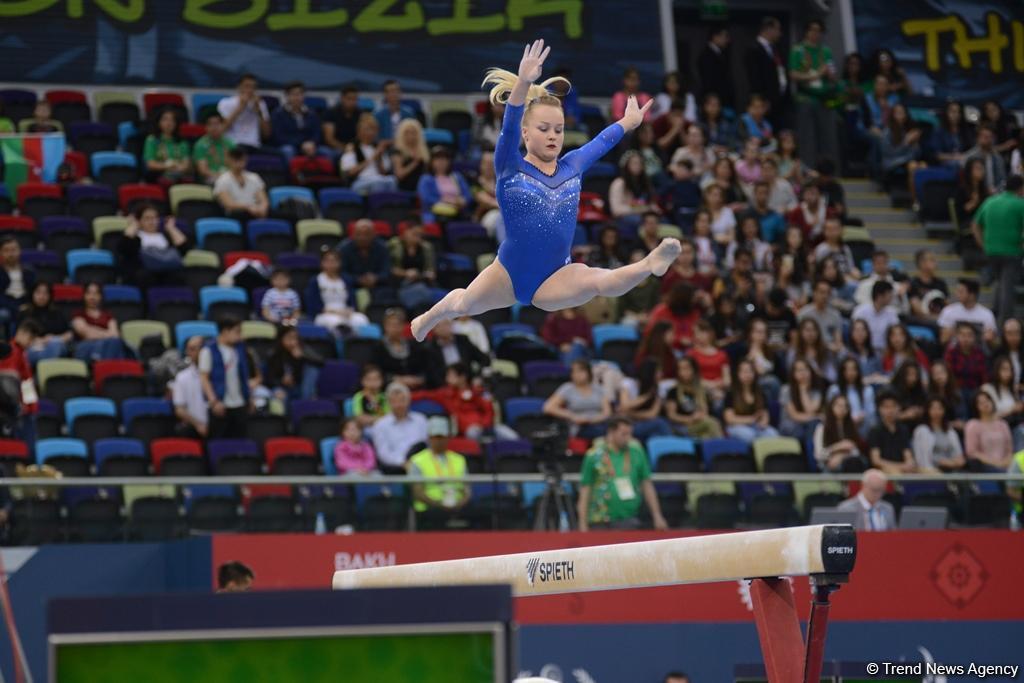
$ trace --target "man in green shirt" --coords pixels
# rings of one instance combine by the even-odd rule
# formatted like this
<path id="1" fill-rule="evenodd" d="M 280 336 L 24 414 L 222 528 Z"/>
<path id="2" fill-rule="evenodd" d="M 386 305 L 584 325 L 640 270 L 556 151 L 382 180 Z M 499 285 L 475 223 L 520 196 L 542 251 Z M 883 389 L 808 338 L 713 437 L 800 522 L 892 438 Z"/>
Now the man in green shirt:
<path id="1" fill-rule="evenodd" d="M 1024 249 L 1021 238 L 1024 231 L 1024 178 L 1014 175 L 1006 183 L 1004 191 L 985 200 L 975 214 L 971 226 L 975 239 L 984 252 L 993 271 L 995 286 L 993 312 L 999 321 L 1013 316 L 1016 284 L 1021 280 Z"/>
<path id="2" fill-rule="evenodd" d="M 656 529 L 667 529 L 668 525 L 662 514 L 655 489 L 650 479 L 651 472 L 648 457 L 641 445 L 632 439 L 633 429 L 631 421 L 621 417 L 614 417 L 608 421 L 606 438 L 586 455 L 583 463 L 578 505 L 579 529 L 584 532 L 592 528 L 635 529 L 640 527 L 639 513 L 642 495 L 650 511 Z"/>
<path id="3" fill-rule="evenodd" d="M 823 158 L 838 161 L 837 119 L 827 102 L 837 93 L 836 81 L 837 73 L 830 48 L 821 44 L 825 25 L 819 20 L 813 19 L 806 23 L 804 40 L 791 48 L 789 56 L 789 75 L 795 89 L 797 110 L 797 143 L 803 161 L 813 166 Z"/>
<path id="4" fill-rule="evenodd" d="M 224 135 L 224 121 L 219 113 L 213 113 L 206 119 L 206 134 L 196 141 L 193 148 L 193 158 L 199 178 L 207 184 L 212 185 L 220 174 L 227 169 L 226 160 L 227 151 L 235 147 L 235 143 Z"/>

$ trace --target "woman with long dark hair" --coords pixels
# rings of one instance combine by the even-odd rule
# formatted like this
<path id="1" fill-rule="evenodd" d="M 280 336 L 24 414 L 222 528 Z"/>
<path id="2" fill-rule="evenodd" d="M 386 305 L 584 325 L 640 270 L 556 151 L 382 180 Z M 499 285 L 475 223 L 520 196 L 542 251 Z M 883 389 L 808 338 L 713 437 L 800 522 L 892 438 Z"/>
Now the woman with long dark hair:
<path id="1" fill-rule="evenodd" d="M 693 330 L 696 323 L 702 316 L 703 312 L 697 301 L 694 288 L 686 282 L 678 282 L 665 296 L 663 302 L 654 307 L 648 318 L 646 329 L 648 331 L 659 321 L 666 320 L 671 323 L 674 331 L 673 348 L 682 351 L 690 347 L 693 343 Z M 669 374 L 665 376 L 674 376 Z"/>
<path id="2" fill-rule="evenodd" d="M 964 117 L 963 106 L 959 101 L 950 100 L 943 107 L 939 116 L 939 124 L 933 131 L 931 137 L 931 145 L 937 158 L 942 164 L 958 168 L 962 161 L 964 153 L 973 146 L 974 138 L 971 128 Z"/>
<path id="3" fill-rule="evenodd" d="M 301 343 L 298 328 L 291 326 L 280 326 L 274 347 L 267 360 L 265 383 L 277 398 L 284 400 L 309 399 L 315 397 L 318 378 L 323 359 L 314 351 Z"/>
<path id="4" fill-rule="evenodd" d="M 730 437 L 740 439 L 749 443 L 761 437 L 778 435 L 778 431 L 771 426 L 766 397 L 757 382 L 757 373 L 751 361 L 742 360 L 738 363 L 732 381 L 731 387 L 725 398 L 723 414 L 727 433 Z"/>
<path id="5" fill-rule="evenodd" d="M 717 154 L 726 154 L 733 151 L 736 147 L 737 137 L 735 126 L 724 117 L 720 97 L 714 93 L 706 93 L 703 98 L 700 111 L 699 124 L 704 131 L 709 144 L 714 148 Z"/>
<path id="6" fill-rule="evenodd" d="M 826 394 L 826 400 L 830 401 L 837 396 L 844 396 L 847 401 L 847 409 L 854 424 L 862 435 L 866 435 L 877 422 L 878 417 L 875 402 L 875 392 L 872 386 L 864 383 L 860 364 L 855 357 L 846 356 L 840 364 L 837 378 L 835 383 L 831 384 Z"/>
<path id="7" fill-rule="evenodd" d="M 988 185 L 984 160 L 976 156 L 967 160 L 959 176 L 959 181 L 954 198 L 955 209 L 959 220 L 962 224 L 969 223 L 975 213 L 985 199 L 992 195 L 993 189 Z"/>
<path id="8" fill-rule="evenodd" d="M 662 294 L 667 293 L 678 282 L 685 282 L 692 286 L 699 292 L 710 292 L 714 283 L 714 277 L 700 271 L 697 262 L 697 250 L 693 241 L 685 239 L 681 241 L 681 251 L 674 263 L 662 278 L 660 287 Z"/>
<path id="9" fill-rule="evenodd" d="M 962 430 L 968 418 L 968 409 L 962 393 L 959 389 L 955 376 L 951 373 L 945 361 L 940 358 L 932 363 L 928 373 L 929 377 L 927 392 L 928 398 L 937 397 L 944 401 L 948 410 L 948 418 L 954 429 Z"/>
<path id="10" fill-rule="evenodd" d="M 51 284 L 37 281 L 33 287 L 26 303 L 18 311 L 17 324 L 30 319 L 38 324 L 43 333 L 28 351 L 28 357 L 33 366 L 38 360 L 63 356 L 74 336 L 64 314 L 54 305 Z"/>
<path id="11" fill-rule="evenodd" d="M 127 357 L 126 347 L 121 337 L 118 322 L 110 312 L 103 307 L 103 287 L 95 281 L 85 284 L 83 291 L 83 306 L 72 314 L 71 327 L 75 334 L 76 341 L 74 351 L 75 357 L 87 361 L 122 358 Z"/>
<path id="12" fill-rule="evenodd" d="M 1015 117 L 1004 110 L 1002 106 L 997 100 L 989 99 L 984 102 L 981 108 L 978 125 L 990 124 L 996 133 L 996 143 L 995 150 L 1001 154 L 1005 154 L 1016 148 L 1017 144 L 1018 127 Z"/>
<path id="13" fill-rule="evenodd" d="M 634 150 L 629 150 L 622 155 L 619 162 L 620 170 L 619 176 L 613 180 L 608 190 L 610 214 L 622 225 L 635 229 L 639 224 L 644 213 L 659 210 L 655 202 L 655 193 L 653 185 L 645 170 L 644 160 L 641 154 Z"/>
<path id="14" fill-rule="evenodd" d="M 921 131 L 910 117 L 907 107 L 900 102 L 892 107 L 886 128 L 877 136 L 880 162 L 880 178 L 893 177 L 905 172 L 908 191 L 913 199 L 916 195 L 913 177 L 917 170 L 926 166 L 921 160 Z"/>
<path id="15" fill-rule="evenodd" d="M 781 381 L 775 373 L 775 355 L 769 347 L 768 342 L 768 331 L 766 321 L 759 317 L 750 320 L 747 330 L 745 347 L 741 353 L 741 360 L 751 362 L 757 375 L 759 385 L 766 394 L 773 396 L 777 395 L 781 387 Z"/>
<path id="16" fill-rule="evenodd" d="M 922 379 L 922 371 L 916 360 L 908 360 L 899 365 L 894 373 L 891 386 L 900 405 L 899 420 L 903 422 L 910 428 L 924 420 L 924 407 L 927 396 Z"/>
<path id="17" fill-rule="evenodd" d="M 619 394 L 619 414 L 633 421 L 634 436 L 643 442 L 653 436 L 672 435 L 672 430 L 665 418 L 661 417 L 662 407 L 662 400 L 659 393 L 659 384 L 662 377 L 659 363 L 652 359 L 641 363 L 637 370 L 637 386 L 635 394 L 630 389 L 630 384 L 624 383 Z"/>
<path id="18" fill-rule="evenodd" d="M 826 344 L 817 321 L 812 318 L 805 318 L 799 322 L 796 343 L 787 352 L 787 366 L 792 367 L 795 362 L 801 360 L 807 363 L 816 377 L 829 382 L 834 382 L 837 374 L 833 356 Z"/>
<path id="19" fill-rule="evenodd" d="M 1007 422 L 1013 434 L 1015 452 L 1024 447 L 1024 402 L 1014 381 L 1012 364 L 1009 358 L 1005 356 L 999 356 L 992 363 L 991 381 L 982 386 L 981 390 L 988 392 L 995 402 L 997 416 Z"/>
<path id="20" fill-rule="evenodd" d="M 917 346 L 916 342 L 910 334 L 906 326 L 901 323 L 890 326 L 886 332 L 886 346 L 882 358 L 882 368 L 884 372 L 891 373 L 899 366 L 908 361 L 915 361 L 923 372 L 927 372 L 930 362 L 926 354 Z"/>
<path id="21" fill-rule="evenodd" d="M 870 74 L 872 78 L 879 75 L 885 76 L 890 84 L 890 89 L 903 97 L 911 94 L 911 87 L 905 71 L 899 64 L 893 52 L 887 48 L 880 48 L 872 55 L 870 67 Z"/>
<path id="22" fill-rule="evenodd" d="M 782 387 L 778 398 L 782 408 L 779 430 L 782 434 L 794 437 L 805 443 L 821 419 L 824 399 L 810 364 L 806 360 L 797 359 L 791 365 L 788 383 Z"/>
<path id="23" fill-rule="evenodd" d="M 996 356 L 1006 356 L 1010 361 L 1013 369 L 1014 385 L 1020 388 L 1024 381 L 1024 339 L 1024 326 L 1018 318 L 1008 318 L 1002 322 L 1000 338 L 995 350 Z"/>
<path id="24" fill-rule="evenodd" d="M 855 359 L 860 366 L 864 381 L 869 384 L 880 384 L 885 383 L 889 380 L 882 372 L 881 360 L 877 356 L 871 343 L 871 331 L 864 319 L 854 319 L 851 324 L 849 339 L 846 356 Z"/>
<path id="25" fill-rule="evenodd" d="M 671 110 L 674 102 L 682 102 L 684 107 L 683 112 L 684 120 L 690 123 L 695 123 L 698 119 L 696 100 L 693 94 L 687 88 L 683 77 L 679 71 L 670 71 L 665 74 L 662 81 L 662 90 L 655 98 L 655 102 L 650 113 L 652 120 L 665 115 Z"/>
<path id="26" fill-rule="evenodd" d="M 929 396 L 926 406 L 926 421 L 915 428 L 913 434 L 912 449 L 920 471 L 934 471 L 953 472 L 961 470 L 965 464 L 960 438 L 950 424 L 948 405 L 942 398 L 937 396 Z"/>
<path id="27" fill-rule="evenodd" d="M 622 245 L 618 228 L 612 224 L 607 224 L 600 229 L 596 247 L 591 250 L 588 259 L 588 266 L 612 269 L 620 267 L 626 264 L 628 258 Z"/>
<path id="28" fill-rule="evenodd" d="M 996 402 L 989 392 L 980 389 L 975 395 L 974 404 L 978 418 L 967 421 L 964 437 L 964 449 L 967 460 L 967 467 L 970 471 L 998 473 L 1006 472 L 1011 462 L 1013 451 L 1012 437 L 1008 424 L 996 415 Z"/>
<path id="29" fill-rule="evenodd" d="M 667 320 L 658 320 L 644 333 L 634 358 L 634 365 L 638 367 L 648 360 L 653 360 L 660 364 L 663 375 L 668 376 L 669 369 L 675 374 L 677 360 L 673 349 L 674 331 L 672 323 Z"/>
<path id="30" fill-rule="evenodd" d="M 188 142 L 181 139 L 179 135 L 180 123 L 176 112 L 172 109 L 166 109 L 159 114 L 154 132 L 147 137 L 144 144 L 143 155 L 147 178 L 151 181 L 167 185 L 185 180 L 191 175 L 192 166 Z"/>
<path id="31" fill-rule="evenodd" d="M 684 356 L 679 359 L 675 386 L 669 393 L 665 401 L 665 409 L 668 420 L 675 425 L 677 431 L 684 435 L 699 438 L 713 438 L 722 436 L 721 424 L 710 413 L 709 400 L 696 363 L 692 357 Z"/>
<path id="32" fill-rule="evenodd" d="M 849 403 L 845 395 L 836 395 L 830 399 L 825 410 L 824 420 L 815 427 L 813 436 L 814 454 L 821 470 L 828 472 L 858 472 L 866 470 L 866 463 L 862 454 L 863 442 L 852 417 Z"/>

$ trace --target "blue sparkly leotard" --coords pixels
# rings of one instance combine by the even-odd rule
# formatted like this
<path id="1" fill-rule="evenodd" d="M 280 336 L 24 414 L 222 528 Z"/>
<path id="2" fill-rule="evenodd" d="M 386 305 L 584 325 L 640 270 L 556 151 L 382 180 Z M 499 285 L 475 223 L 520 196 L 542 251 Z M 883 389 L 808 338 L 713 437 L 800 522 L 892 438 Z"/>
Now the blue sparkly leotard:
<path id="1" fill-rule="evenodd" d="M 584 146 L 567 154 L 558 160 L 555 173 L 549 176 L 520 156 L 521 122 L 525 106 L 507 105 L 495 151 L 496 195 L 505 227 L 506 237 L 498 249 L 498 259 L 510 276 L 516 300 L 525 305 L 530 304 L 536 291 L 546 279 L 570 261 L 570 252 L 576 228 L 582 173 L 614 147 L 623 138 L 624 130 L 618 123 L 612 124 Z"/>

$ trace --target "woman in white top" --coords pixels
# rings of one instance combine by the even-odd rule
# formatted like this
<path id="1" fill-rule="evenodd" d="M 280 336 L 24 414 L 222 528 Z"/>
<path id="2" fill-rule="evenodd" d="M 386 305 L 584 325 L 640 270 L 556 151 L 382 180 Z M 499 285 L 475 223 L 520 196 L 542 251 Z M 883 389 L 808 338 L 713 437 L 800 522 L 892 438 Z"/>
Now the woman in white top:
<path id="1" fill-rule="evenodd" d="M 959 471 L 966 465 L 962 445 L 956 431 L 950 426 L 948 409 L 944 400 L 936 395 L 927 400 L 926 413 L 926 422 L 916 427 L 913 433 L 912 450 L 920 471 Z"/>
<path id="2" fill-rule="evenodd" d="M 397 181 L 392 172 L 391 160 L 388 151 L 391 145 L 391 140 L 378 141 L 379 125 L 371 113 L 363 113 L 357 122 L 356 139 L 354 143 L 349 144 L 340 161 L 342 176 L 350 180 L 352 189 L 358 192 L 371 193 L 397 190 Z"/>
<path id="3" fill-rule="evenodd" d="M 690 160 L 693 166 L 694 177 L 699 178 L 710 171 L 716 159 L 714 152 L 706 145 L 703 131 L 699 126 L 691 125 L 685 135 L 685 145 L 677 149 L 673 154 L 670 165 L 674 167 L 684 159 Z"/>
<path id="4" fill-rule="evenodd" d="M 678 71 L 672 71 L 665 74 L 663 81 L 663 89 L 655 98 L 655 102 L 650 112 L 651 121 L 670 112 L 673 101 L 678 100 L 683 102 L 685 107 L 683 115 L 685 120 L 690 123 L 695 123 L 698 117 L 695 96 L 689 92 L 684 92 L 682 80 Z"/>
<path id="5" fill-rule="evenodd" d="M 638 227 L 643 214 L 650 211 L 660 212 L 654 201 L 654 189 L 645 171 L 644 159 L 635 149 L 625 152 L 619 162 L 620 170 L 619 176 L 613 180 L 609 187 L 609 205 L 612 216 L 620 221 L 624 219 Z"/>
<path id="6" fill-rule="evenodd" d="M 713 240 L 724 249 L 735 239 L 736 218 L 734 213 L 725 203 L 724 192 L 720 186 L 714 184 L 708 186 L 704 191 L 704 206 L 711 215 L 711 228 Z"/>
<path id="7" fill-rule="evenodd" d="M 992 370 L 992 381 L 982 386 L 981 390 L 986 392 L 995 400 L 996 416 L 1006 421 L 1010 428 L 1012 433 L 1015 452 L 1024 448 L 1024 404 L 1014 382 L 1014 373 L 1012 364 L 1008 356 L 1000 356 L 993 361 Z"/>
<path id="8" fill-rule="evenodd" d="M 840 394 L 832 397 L 827 405 L 824 421 L 816 425 L 812 438 L 815 458 L 822 470 L 828 472 L 863 471 L 865 464 L 861 450 L 860 437 L 852 419 L 849 403 L 845 395 Z"/>
<path id="9" fill-rule="evenodd" d="M 321 256 L 321 272 L 307 284 L 305 302 L 312 313 L 317 313 L 314 321 L 316 325 L 335 331 L 340 327 L 357 328 L 369 323 L 368 317 L 350 308 L 348 290 L 344 280 L 340 275 L 341 264 L 340 255 L 335 251 L 325 247 Z M 314 304 L 319 300 L 323 305 L 318 307 Z"/>

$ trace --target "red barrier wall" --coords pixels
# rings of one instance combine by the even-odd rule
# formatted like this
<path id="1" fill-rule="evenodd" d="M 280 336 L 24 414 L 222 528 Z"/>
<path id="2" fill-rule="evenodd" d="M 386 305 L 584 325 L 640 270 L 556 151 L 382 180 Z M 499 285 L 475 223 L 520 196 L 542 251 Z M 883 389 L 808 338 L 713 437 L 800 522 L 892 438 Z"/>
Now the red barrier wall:
<path id="1" fill-rule="evenodd" d="M 900 531 L 859 534 L 857 566 L 850 580 L 835 596 L 832 618 L 838 620 L 1024 620 L 1024 601 L 1019 598 L 1019 583 L 1024 561 L 1024 533 L 994 531 Z M 324 535 L 219 535 L 213 538 L 213 565 L 239 559 L 254 568 L 257 589 L 329 587 L 334 569 L 429 561 L 695 535 L 695 532 L 607 532 L 573 533 L 468 532 L 445 533 Z M 720 583 L 526 598 L 517 600 L 517 621 L 527 624 L 722 621 L 750 621 L 749 597 L 742 582 Z M 806 614 L 810 596 L 808 579 L 796 579 L 798 603 Z"/>

